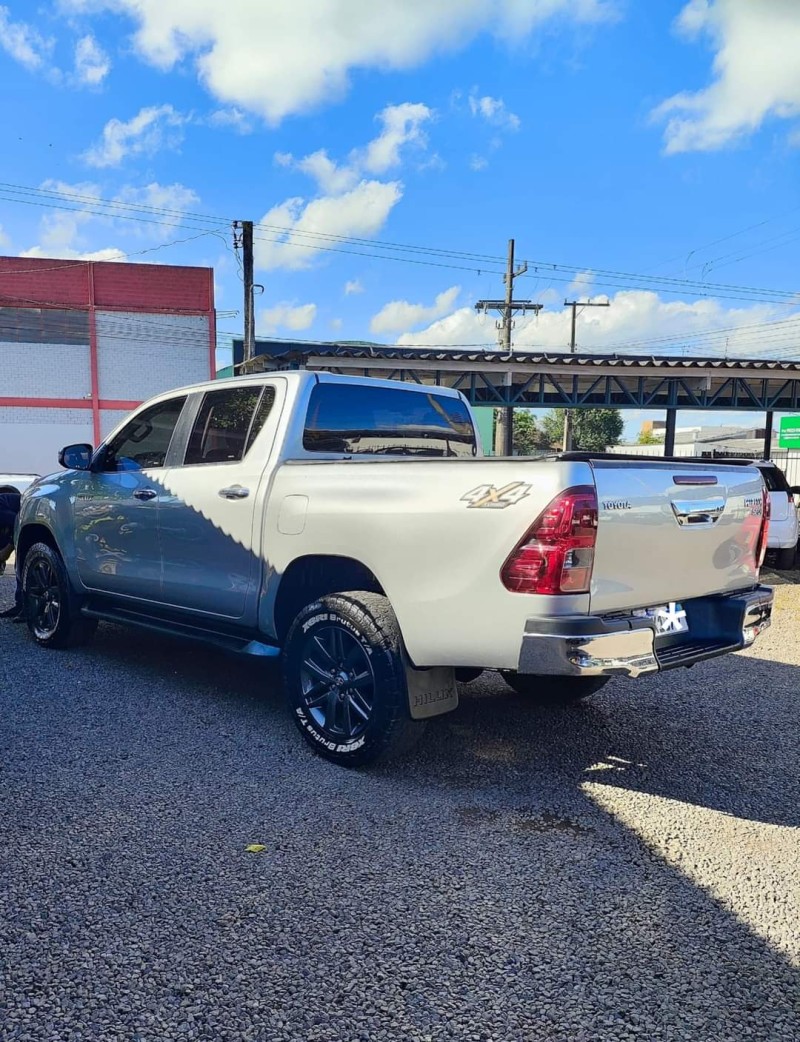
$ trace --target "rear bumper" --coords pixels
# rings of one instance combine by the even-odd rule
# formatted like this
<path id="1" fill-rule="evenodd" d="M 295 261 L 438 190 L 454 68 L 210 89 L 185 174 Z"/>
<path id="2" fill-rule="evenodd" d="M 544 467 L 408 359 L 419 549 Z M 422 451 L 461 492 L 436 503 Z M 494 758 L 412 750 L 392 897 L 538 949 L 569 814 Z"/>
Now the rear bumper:
<path id="1" fill-rule="evenodd" d="M 683 666 L 748 647 L 771 623 L 773 589 L 760 585 L 752 591 L 694 599 L 683 603 L 689 624 L 689 633 L 670 636 L 657 635 L 651 620 L 634 617 L 567 616 L 528 620 L 519 657 L 518 672 L 543 675 L 586 676 L 638 676 Z"/>

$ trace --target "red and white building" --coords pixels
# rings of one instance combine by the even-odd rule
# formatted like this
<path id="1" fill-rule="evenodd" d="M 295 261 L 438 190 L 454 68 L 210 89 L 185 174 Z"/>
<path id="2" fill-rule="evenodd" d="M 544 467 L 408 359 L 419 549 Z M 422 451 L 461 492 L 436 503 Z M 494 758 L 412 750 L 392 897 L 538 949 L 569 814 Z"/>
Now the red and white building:
<path id="1" fill-rule="evenodd" d="M 88 442 L 95 445 L 136 406 L 153 395 L 172 388 L 213 378 L 215 371 L 215 322 L 213 269 L 192 267 L 0 257 L 0 473 L 45 473 L 58 469 L 57 451 L 67 443 Z"/>

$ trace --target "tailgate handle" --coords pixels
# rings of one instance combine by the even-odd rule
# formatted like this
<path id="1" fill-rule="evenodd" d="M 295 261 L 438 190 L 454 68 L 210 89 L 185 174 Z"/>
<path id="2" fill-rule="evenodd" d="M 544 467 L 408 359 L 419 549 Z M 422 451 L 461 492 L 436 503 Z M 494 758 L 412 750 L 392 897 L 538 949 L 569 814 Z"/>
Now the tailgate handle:
<path id="1" fill-rule="evenodd" d="M 718 521 L 724 510 L 726 500 L 722 497 L 715 497 L 702 502 L 673 500 L 671 505 L 679 525 L 684 526 L 710 526 Z"/>

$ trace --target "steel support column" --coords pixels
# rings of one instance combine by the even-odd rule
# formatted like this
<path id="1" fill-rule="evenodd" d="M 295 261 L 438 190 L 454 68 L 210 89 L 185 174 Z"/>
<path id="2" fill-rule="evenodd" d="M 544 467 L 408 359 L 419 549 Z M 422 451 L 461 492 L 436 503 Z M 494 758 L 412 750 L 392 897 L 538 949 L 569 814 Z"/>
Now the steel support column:
<path id="1" fill-rule="evenodd" d="M 674 455 L 677 410 L 673 408 L 666 410 L 665 448 L 664 452 L 665 456 L 670 456 Z"/>
<path id="2" fill-rule="evenodd" d="M 765 433 L 764 450 L 763 459 L 771 459 L 772 438 L 774 421 L 774 415 L 773 411 L 767 411 L 766 414 Z"/>

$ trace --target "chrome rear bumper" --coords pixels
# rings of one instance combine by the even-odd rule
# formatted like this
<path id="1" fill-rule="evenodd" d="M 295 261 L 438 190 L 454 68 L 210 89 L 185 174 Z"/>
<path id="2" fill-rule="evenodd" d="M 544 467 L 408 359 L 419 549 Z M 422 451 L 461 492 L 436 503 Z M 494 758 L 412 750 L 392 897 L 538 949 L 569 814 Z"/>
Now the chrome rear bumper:
<path id="1" fill-rule="evenodd" d="M 748 647 L 770 624 L 774 591 L 770 587 L 760 586 L 745 593 L 725 594 L 683 602 L 689 623 L 689 633 L 672 636 L 657 635 L 651 620 L 632 616 L 627 617 L 573 616 L 528 620 L 519 657 L 518 672 L 541 675 L 586 676 L 624 676 L 633 677 L 683 666 Z"/>

